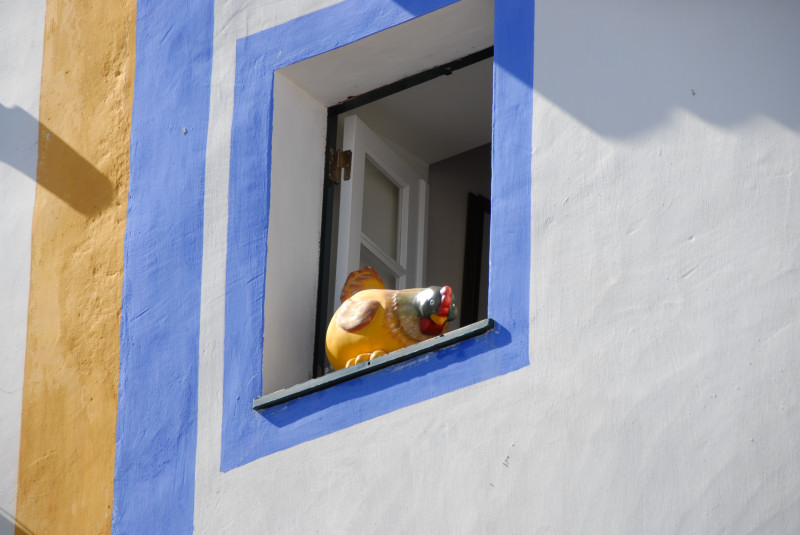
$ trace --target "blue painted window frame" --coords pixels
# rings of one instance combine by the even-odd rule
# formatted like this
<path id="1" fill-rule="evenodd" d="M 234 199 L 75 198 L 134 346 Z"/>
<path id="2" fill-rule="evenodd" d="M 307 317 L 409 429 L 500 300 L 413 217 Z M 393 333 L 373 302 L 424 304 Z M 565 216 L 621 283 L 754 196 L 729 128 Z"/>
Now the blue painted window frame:
<path id="1" fill-rule="evenodd" d="M 259 412 L 252 409 L 252 400 L 261 395 L 264 308 L 268 221 L 274 70 L 349 43 L 456 2 L 452 0 L 349 0 L 237 41 L 233 120 L 232 124 L 226 288 L 221 471 L 227 471 L 264 456 L 401 408 L 529 365 L 529 310 L 534 1 L 530 0 L 495 0 L 492 156 L 492 213 L 489 288 L 489 314 L 496 322 L 493 330 L 485 334 L 418 357 L 411 361 L 360 377 Z"/>

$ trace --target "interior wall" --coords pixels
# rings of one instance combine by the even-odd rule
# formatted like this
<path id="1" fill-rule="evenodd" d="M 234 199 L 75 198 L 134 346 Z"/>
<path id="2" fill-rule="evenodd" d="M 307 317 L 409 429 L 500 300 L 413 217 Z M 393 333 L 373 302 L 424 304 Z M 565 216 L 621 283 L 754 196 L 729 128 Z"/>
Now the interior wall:
<path id="1" fill-rule="evenodd" d="M 490 199 L 491 179 L 491 145 L 484 145 L 431 165 L 429 171 L 429 196 L 427 263 L 425 285 L 448 285 L 453 288 L 456 305 L 461 309 L 463 270 L 467 213 L 467 198 L 469 193 L 475 193 Z M 461 324 L 460 318 L 451 324 L 451 328 L 458 328 Z"/>

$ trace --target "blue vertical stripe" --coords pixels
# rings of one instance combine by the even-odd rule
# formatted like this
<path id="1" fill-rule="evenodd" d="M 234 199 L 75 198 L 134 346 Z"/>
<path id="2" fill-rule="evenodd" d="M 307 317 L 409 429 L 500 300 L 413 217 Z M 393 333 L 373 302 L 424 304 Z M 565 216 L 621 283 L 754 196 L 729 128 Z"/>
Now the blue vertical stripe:
<path id="1" fill-rule="evenodd" d="M 136 63 L 131 131 L 129 197 L 125 240 L 121 332 L 119 391 L 112 533 L 190 533 L 193 526 L 195 457 L 197 434 L 197 406 L 204 180 L 213 36 L 213 0 L 200 0 L 190 3 L 153 0 L 140 0 L 137 6 Z"/>

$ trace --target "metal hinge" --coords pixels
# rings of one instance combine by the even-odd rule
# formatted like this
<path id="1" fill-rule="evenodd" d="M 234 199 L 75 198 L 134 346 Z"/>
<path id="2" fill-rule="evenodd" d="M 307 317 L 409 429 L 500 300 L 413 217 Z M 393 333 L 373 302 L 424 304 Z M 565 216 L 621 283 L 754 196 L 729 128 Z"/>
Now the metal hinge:
<path id="1" fill-rule="evenodd" d="M 340 184 L 342 179 L 346 181 L 350 179 L 350 175 L 352 158 L 352 151 L 348 150 L 343 151 L 339 150 L 330 149 L 328 166 L 329 172 L 329 179 L 336 184 Z"/>

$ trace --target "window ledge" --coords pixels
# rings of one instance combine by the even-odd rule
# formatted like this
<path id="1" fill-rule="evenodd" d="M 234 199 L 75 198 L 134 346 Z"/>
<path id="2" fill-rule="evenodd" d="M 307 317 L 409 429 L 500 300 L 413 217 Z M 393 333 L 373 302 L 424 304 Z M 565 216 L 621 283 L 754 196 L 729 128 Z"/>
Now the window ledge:
<path id="1" fill-rule="evenodd" d="M 494 320 L 487 318 L 445 334 L 408 347 L 344 369 L 331 372 L 325 375 L 270 394 L 260 396 L 253 401 L 253 410 L 262 410 L 335 385 L 348 380 L 365 375 L 396 364 L 404 362 L 425 353 L 431 352 L 490 331 L 494 326 Z"/>

